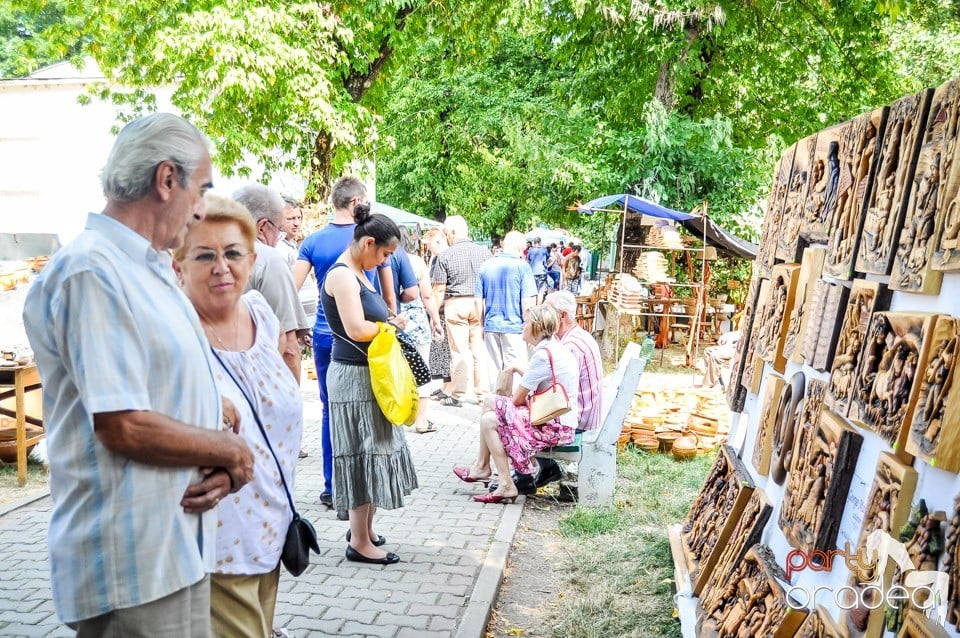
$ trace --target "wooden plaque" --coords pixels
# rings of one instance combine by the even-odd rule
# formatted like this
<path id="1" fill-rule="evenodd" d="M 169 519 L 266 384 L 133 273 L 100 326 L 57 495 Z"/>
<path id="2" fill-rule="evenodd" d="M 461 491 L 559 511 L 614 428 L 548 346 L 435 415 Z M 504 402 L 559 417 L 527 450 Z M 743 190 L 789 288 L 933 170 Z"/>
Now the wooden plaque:
<path id="1" fill-rule="evenodd" d="M 933 90 L 925 89 L 916 94 L 902 98 L 891 104 L 880 147 L 877 169 L 866 212 L 856 265 L 856 269 L 861 272 L 884 275 L 890 273 L 895 245 L 907 206 L 918 154 L 922 140 L 922 130 L 926 120 Z"/>
<path id="2" fill-rule="evenodd" d="M 815 283 L 819 279 L 826 254 L 826 250 L 821 248 L 807 248 L 803 254 L 800 271 L 797 276 L 797 284 L 794 303 L 789 318 L 788 327 L 783 349 L 783 354 L 787 359 L 799 363 L 803 362 L 800 345 L 808 320 L 808 311 L 812 302 Z"/>
<path id="3" fill-rule="evenodd" d="M 725 575 L 730 573 L 742 560 L 748 549 L 760 541 L 763 531 L 772 512 L 772 505 L 761 489 L 757 487 L 754 491 L 731 533 L 726 544 L 717 552 L 718 556 L 715 567 L 708 576 L 697 578 L 693 583 L 693 594 L 704 599 L 704 606 L 708 605 L 709 600 L 714 599 L 720 593 L 719 583 Z"/>
<path id="4" fill-rule="evenodd" d="M 710 608 L 702 607 L 702 618 L 698 634 L 700 638 L 714 638 L 718 636 L 743 636 L 773 638 L 792 638 L 806 617 L 807 612 L 794 603 L 788 605 L 787 594 L 780 583 L 786 581 L 785 576 L 772 551 L 766 545 L 758 544 L 752 547 L 724 580 L 718 584 L 720 595 L 716 597 L 716 605 Z"/>
<path id="5" fill-rule="evenodd" d="M 793 471 L 787 484 L 780 513 L 779 524 L 790 544 L 807 552 L 834 550 L 843 511 L 863 438 L 839 416 L 825 409 L 819 413 L 816 423 L 801 430 Z"/>
<path id="6" fill-rule="evenodd" d="M 830 283 L 824 280 L 820 279 L 814 282 L 809 311 L 804 312 L 808 317 L 800 348 L 800 353 L 804 361 L 811 364 L 815 358 L 821 325 L 821 320 L 827 301 Z"/>
<path id="7" fill-rule="evenodd" d="M 874 159 L 878 154 L 889 108 L 884 107 L 864 114 L 851 121 L 840 140 L 840 176 L 838 186 L 837 204 L 832 222 L 824 273 L 837 278 L 850 279 L 854 276 L 854 267 L 863 227 L 865 209 L 868 203 L 876 167 Z"/>
<path id="8" fill-rule="evenodd" d="M 817 133 L 797 143 L 794 158 L 790 182 L 781 216 L 780 230 L 777 237 L 776 259 L 783 262 L 797 262 L 803 247 L 800 234 L 804 212 L 804 206 L 816 153 Z"/>
<path id="9" fill-rule="evenodd" d="M 773 275 L 770 281 L 770 296 L 762 312 L 757 316 L 762 326 L 757 334 L 756 353 L 761 359 L 772 364 L 774 370 L 781 373 L 785 371 L 786 359 L 783 354 L 783 349 L 789 324 L 789 317 L 796 299 L 796 291 L 800 264 L 779 264 L 773 268 Z"/>
<path id="10" fill-rule="evenodd" d="M 846 415 L 848 411 L 849 401 L 853 393 L 854 383 L 866 334 L 874 310 L 884 310 L 888 307 L 890 295 L 884 285 L 877 283 L 858 279 L 853 282 L 846 306 L 835 350 L 826 402 L 840 415 Z"/>
<path id="11" fill-rule="evenodd" d="M 841 629 L 823 606 L 818 605 L 815 610 L 808 615 L 796 634 L 794 638 L 845 638 Z"/>
<path id="12" fill-rule="evenodd" d="M 746 390 L 755 394 L 760 389 L 754 372 L 757 368 L 762 373 L 762 361 L 757 366 L 756 346 L 759 335 L 764 326 L 760 318 L 766 314 L 766 308 L 770 301 L 770 280 L 764 278 L 760 283 L 757 295 L 757 302 L 754 309 L 754 317 L 748 345 L 743 358 L 744 363 L 741 375 L 741 382 Z"/>
<path id="13" fill-rule="evenodd" d="M 732 447 L 725 445 L 720 448 L 717 458 L 681 528 L 681 539 L 688 570 L 694 583 L 701 578 L 708 578 L 720 554 L 718 550 L 724 547 L 755 488 L 749 473 Z"/>
<path id="14" fill-rule="evenodd" d="M 841 140 L 845 138 L 852 123 L 848 122 L 821 130 L 816 134 L 813 159 L 810 168 L 807 192 L 801 211 L 800 236 L 805 245 L 821 243 L 826 243 L 830 234 L 831 224 L 837 205 L 841 172 L 840 151 Z"/>
<path id="15" fill-rule="evenodd" d="M 746 396 L 746 389 L 741 383 L 748 354 L 750 350 L 751 334 L 753 327 L 758 296 L 760 289 L 760 279 L 754 277 L 750 283 L 745 303 L 741 324 L 741 337 L 738 343 L 731 367 L 730 377 L 726 389 L 727 402 L 732 412 L 742 412 Z"/>
<path id="16" fill-rule="evenodd" d="M 836 349 L 836 344 L 839 337 L 842 316 L 846 307 L 849 291 L 847 286 L 832 283 L 828 286 L 825 300 L 819 319 L 820 325 L 814 357 L 810 364 L 817 370 L 822 372 L 830 369 Z"/>
<path id="17" fill-rule="evenodd" d="M 931 266 L 937 271 L 951 271 L 960 269 L 960 200 L 960 164 L 957 155 L 960 150 L 957 146 L 958 126 L 960 119 L 960 79 L 954 79 L 939 87 L 936 91 L 928 120 L 928 131 L 932 127 L 935 135 L 943 135 L 945 148 L 942 157 L 943 184 L 938 196 L 942 218 L 934 244 L 934 253 Z"/>
<path id="18" fill-rule="evenodd" d="M 947 572 L 949 581 L 949 593 L 947 621 L 960 628 L 960 495 L 954 497 L 952 516 L 949 521 L 946 534 L 945 553 L 943 560 L 943 570 Z"/>
<path id="19" fill-rule="evenodd" d="M 911 609 L 906 615 L 903 626 L 897 638 L 949 638 L 949 635 L 945 629 L 915 609 Z"/>
<path id="20" fill-rule="evenodd" d="M 787 149 L 778 161 L 775 168 L 765 217 L 756 261 L 760 274 L 764 277 L 769 278 L 775 263 L 775 257 L 783 210 L 790 184 L 790 178 L 796 144 Z"/>
<path id="21" fill-rule="evenodd" d="M 785 482 L 792 460 L 796 429 L 799 423 L 799 415 L 805 391 L 805 375 L 801 372 L 796 372 L 785 385 L 778 400 L 774 428 L 772 432 L 770 470 L 770 476 L 776 484 L 781 485 Z"/>
<path id="22" fill-rule="evenodd" d="M 776 426 L 778 416 L 777 410 L 785 383 L 783 377 L 772 373 L 768 379 L 764 394 L 757 431 L 757 435 L 752 456 L 752 464 L 760 475 L 767 476 L 769 472 L 770 462 L 772 452 L 773 432 Z"/>
<path id="23" fill-rule="evenodd" d="M 910 433 L 907 442 L 907 452 L 922 459 L 932 465 L 951 472 L 960 472 L 960 390 L 954 392 L 953 388 L 960 335 L 960 319 L 938 314 L 930 334 L 929 357 L 925 367 L 920 370 L 918 398 L 911 421 Z"/>
<path id="24" fill-rule="evenodd" d="M 920 385 L 918 381 L 927 365 L 931 332 L 935 325 L 937 315 L 925 313 L 891 312 L 874 312 L 865 339 L 849 409 L 848 417 L 859 425 L 871 429 L 887 442 L 901 458 L 910 459 L 906 446 Z"/>

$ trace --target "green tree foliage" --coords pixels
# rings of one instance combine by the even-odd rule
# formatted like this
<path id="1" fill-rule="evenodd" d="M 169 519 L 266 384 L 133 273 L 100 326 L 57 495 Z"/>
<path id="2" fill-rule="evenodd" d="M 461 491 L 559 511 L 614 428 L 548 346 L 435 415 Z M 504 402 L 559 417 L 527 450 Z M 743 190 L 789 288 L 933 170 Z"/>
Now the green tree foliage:
<path id="1" fill-rule="evenodd" d="M 51 0 L 32 10 L 12 7 L 9 3 L 0 3 L 0 78 L 17 78 L 28 74 L 45 65 L 62 60 L 78 51 L 78 43 L 75 38 L 57 38 L 55 42 L 49 36 L 48 30 L 54 28 L 61 32 L 66 21 L 61 0 Z"/>

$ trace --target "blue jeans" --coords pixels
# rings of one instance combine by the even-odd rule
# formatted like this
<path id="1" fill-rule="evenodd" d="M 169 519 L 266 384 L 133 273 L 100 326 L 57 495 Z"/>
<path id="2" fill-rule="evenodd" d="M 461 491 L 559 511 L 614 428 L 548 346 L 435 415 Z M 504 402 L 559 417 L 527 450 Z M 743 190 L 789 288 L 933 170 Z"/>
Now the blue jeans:
<path id="1" fill-rule="evenodd" d="M 327 379 L 327 372 L 330 365 L 333 341 L 332 334 L 313 333 L 313 343 L 314 359 L 319 387 L 320 398 L 323 409 L 321 427 L 321 437 L 324 483 L 324 492 L 332 493 L 333 477 L 333 454 L 331 438 L 328 406 Z"/>

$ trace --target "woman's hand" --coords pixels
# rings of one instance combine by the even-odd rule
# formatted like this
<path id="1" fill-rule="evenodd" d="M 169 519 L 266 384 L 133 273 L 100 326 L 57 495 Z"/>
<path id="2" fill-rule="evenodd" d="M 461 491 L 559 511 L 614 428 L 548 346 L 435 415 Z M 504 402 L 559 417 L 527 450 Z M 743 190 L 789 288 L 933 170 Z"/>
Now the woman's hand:
<path id="1" fill-rule="evenodd" d="M 230 494 L 231 486 L 231 477 L 223 468 L 200 468 L 205 477 L 199 483 L 189 486 L 185 492 L 181 501 L 181 505 L 186 513 L 192 514 L 205 512 L 216 507 L 222 498 Z"/>
<path id="2" fill-rule="evenodd" d="M 240 418 L 239 413 L 231 400 L 226 397 L 222 397 L 223 429 L 227 430 L 231 430 L 235 433 L 239 433 L 240 423 Z"/>
<path id="3" fill-rule="evenodd" d="M 402 331 L 406 327 L 408 320 L 406 316 L 402 314 L 395 316 L 388 321 Z"/>

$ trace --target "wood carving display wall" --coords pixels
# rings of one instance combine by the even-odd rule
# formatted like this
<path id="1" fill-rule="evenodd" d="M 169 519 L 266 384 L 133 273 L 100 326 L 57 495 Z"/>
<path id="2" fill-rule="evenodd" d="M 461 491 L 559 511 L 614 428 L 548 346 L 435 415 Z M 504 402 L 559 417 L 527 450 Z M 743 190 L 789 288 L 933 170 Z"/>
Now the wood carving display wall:
<path id="1" fill-rule="evenodd" d="M 957 209 L 957 196 L 960 185 L 956 179 L 951 180 L 957 148 L 957 124 L 960 95 L 956 81 L 951 81 L 938 88 L 933 95 L 931 107 L 924 126 L 922 140 L 903 228 L 900 234 L 889 286 L 894 289 L 931 294 L 938 294 L 942 278 L 942 271 L 933 269 L 933 257 L 950 205 Z M 958 231 L 951 228 L 949 234 L 956 235 Z M 957 226 L 957 221 L 950 221 L 951 226 Z"/>
<path id="2" fill-rule="evenodd" d="M 826 242 L 830 234 L 830 226 L 837 206 L 840 176 L 840 142 L 845 136 L 850 123 L 845 123 L 819 131 L 815 139 L 814 154 L 810 171 L 807 193 L 803 204 L 800 228 L 800 236 L 806 245 Z"/>
<path id="3" fill-rule="evenodd" d="M 785 581 L 785 575 L 777 563 L 772 551 L 764 545 L 758 544 L 752 547 L 741 561 L 720 586 L 721 592 L 715 607 L 711 609 L 704 608 L 704 621 L 701 625 L 700 637 L 732 638 L 768 636 L 776 638 L 793 636 L 806 617 L 806 611 L 791 609 L 787 601 L 787 595 L 778 581 Z"/>
<path id="4" fill-rule="evenodd" d="M 756 305 L 754 309 L 754 317 L 749 342 L 743 360 L 743 369 L 741 375 L 741 383 L 746 390 L 753 393 L 757 393 L 759 389 L 759 383 L 762 372 L 763 362 L 756 355 L 757 342 L 760 334 L 764 327 L 764 323 L 762 319 L 767 313 L 767 307 L 770 303 L 770 297 L 771 283 L 769 279 L 764 279 L 760 281 Z"/>
<path id="5" fill-rule="evenodd" d="M 846 499 L 862 442 L 862 437 L 844 422 L 843 418 L 827 410 L 822 410 L 814 427 L 801 429 L 794 464 L 785 492 L 779 520 L 780 526 L 791 545 L 809 552 L 816 550 L 826 551 L 834 549 Z"/>
<path id="6" fill-rule="evenodd" d="M 789 187 L 781 216 L 780 231 L 777 237 L 776 259 L 785 262 L 797 262 L 802 248 L 800 233 L 804 217 L 804 207 L 810 179 L 810 172 L 815 160 L 817 135 L 813 135 L 797 143 L 797 149 L 794 158 Z"/>
<path id="7" fill-rule="evenodd" d="M 831 232 L 828 244 L 828 253 L 823 272 L 831 276 L 844 279 L 852 279 L 863 226 L 865 208 L 869 200 L 876 165 L 874 160 L 879 150 L 879 145 L 889 109 L 884 107 L 860 116 L 851 121 L 844 131 L 840 141 L 840 174 L 838 188 L 837 204 L 831 224 Z"/>
<path id="8" fill-rule="evenodd" d="M 785 383 L 784 379 L 778 375 L 770 375 L 765 388 L 757 434 L 752 456 L 752 462 L 758 473 L 763 476 L 768 476 L 773 446 L 773 434 L 780 416 L 778 412 L 780 405 L 780 399 Z"/>
<path id="9" fill-rule="evenodd" d="M 903 463 L 890 453 L 884 452 L 879 457 L 876 474 L 869 493 L 857 547 L 865 547 L 867 538 L 871 532 L 878 529 L 894 536 L 908 520 L 917 480 L 917 472 L 911 467 Z M 844 614 L 843 624 L 849 636 L 879 636 L 883 623 L 883 607 L 878 590 L 866 587 L 867 581 L 853 574 L 849 585 L 858 590 L 857 599 L 864 601 L 867 607 L 878 607 L 872 611 L 865 607 L 855 607 Z M 889 584 L 892 570 L 883 575 L 881 590 L 885 590 Z M 871 579 L 877 576 L 870 574 Z"/>
<path id="10" fill-rule="evenodd" d="M 929 108 L 932 90 L 924 90 L 916 94 L 902 98 L 891 105 L 881 143 L 876 174 L 866 213 L 856 266 L 857 271 L 884 275 L 890 272 L 895 243 L 903 220 L 922 137 L 921 133 Z"/>
<path id="11" fill-rule="evenodd" d="M 827 402 L 839 415 L 846 415 L 848 411 L 849 401 L 853 393 L 855 380 L 866 335 L 872 315 L 875 310 L 885 310 L 889 301 L 889 295 L 885 286 L 879 283 L 856 279 L 853 283 L 846 306 L 835 352 L 831 374 Z"/>
<path id="12" fill-rule="evenodd" d="M 803 253 L 801 267 L 797 276 L 795 299 L 790 315 L 783 350 L 783 357 L 798 363 L 802 363 L 803 357 L 798 346 L 802 339 L 808 320 L 808 312 L 813 295 L 815 283 L 819 279 L 826 254 L 825 248 L 807 248 Z"/>
<path id="13" fill-rule="evenodd" d="M 782 353 L 788 327 L 789 317 L 796 298 L 799 264 L 780 264 L 774 267 L 770 287 L 770 297 L 758 319 L 761 323 L 761 328 L 757 335 L 756 350 L 757 356 L 773 365 L 774 370 L 781 373 L 785 370 L 786 359 Z"/>
<path id="14" fill-rule="evenodd" d="M 932 465 L 951 472 L 960 472 L 960 391 L 953 392 L 960 333 L 960 319 L 938 315 L 930 334 L 929 359 L 925 367 L 920 372 L 918 399 L 914 410 L 907 445 L 907 452 L 923 459 Z"/>
<path id="15" fill-rule="evenodd" d="M 936 316 L 926 313 L 874 312 L 865 340 L 848 415 L 850 419 L 874 431 L 899 453 L 905 453 L 905 446 L 919 389 L 918 372 L 926 367 L 928 338 Z"/>
<path id="16" fill-rule="evenodd" d="M 756 261 L 760 274 L 769 279 L 774 265 L 783 209 L 789 189 L 791 172 L 797 145 L 793 145 L 785 151 L 776 165 L 765 217 Z"/>
<path id="17" fill-rule="evenodd" d="M 754 278 L 750 283 L 745 303 L 741 331 L 741 337 L 737 345 L 731 369 L 730 378 L 726 388 L 727 402 L 732 412 L 739 412 L 743 411 L 746 395 L 746 389 L 741 383 L 747 358 L 752 358 L 751 335 L 754 324 L 755 313 L 760 287 L 760 279 Z"/>
<path id="18" fill-rule="evenodd" d="M 826 609 L 818 605 L 816 609 L 808 615 L 806 619 L 797 632 L 794 638 L 845 638 L 840 628 L 829 614 Z"/>
<path id="19" fill-rule="evenodd" d="M 720 554 L 715 550 L 723 548 L 753 492 L 755 487 L 749 473 L 731 446 L 722 446 L 716 460 L 681 529 L 681 538 L 688 569 L 692 580 L 708 578 Z"/>
<path id="20" fill-rule="evenodd" d="M 752 494 L 740 517 L 719 554 L 715 567 L 708 577 L 697 578 L 693 583 L 694 596 L 702 597 L 704 606 L 714 608 L 718 601 L 717 597 L 721 588 L 719 584 L 742 560 L 748 549 L 760 541 L 764 528 L 772 512 L 772 506 L 761 489 L 757 488 Z"/>

